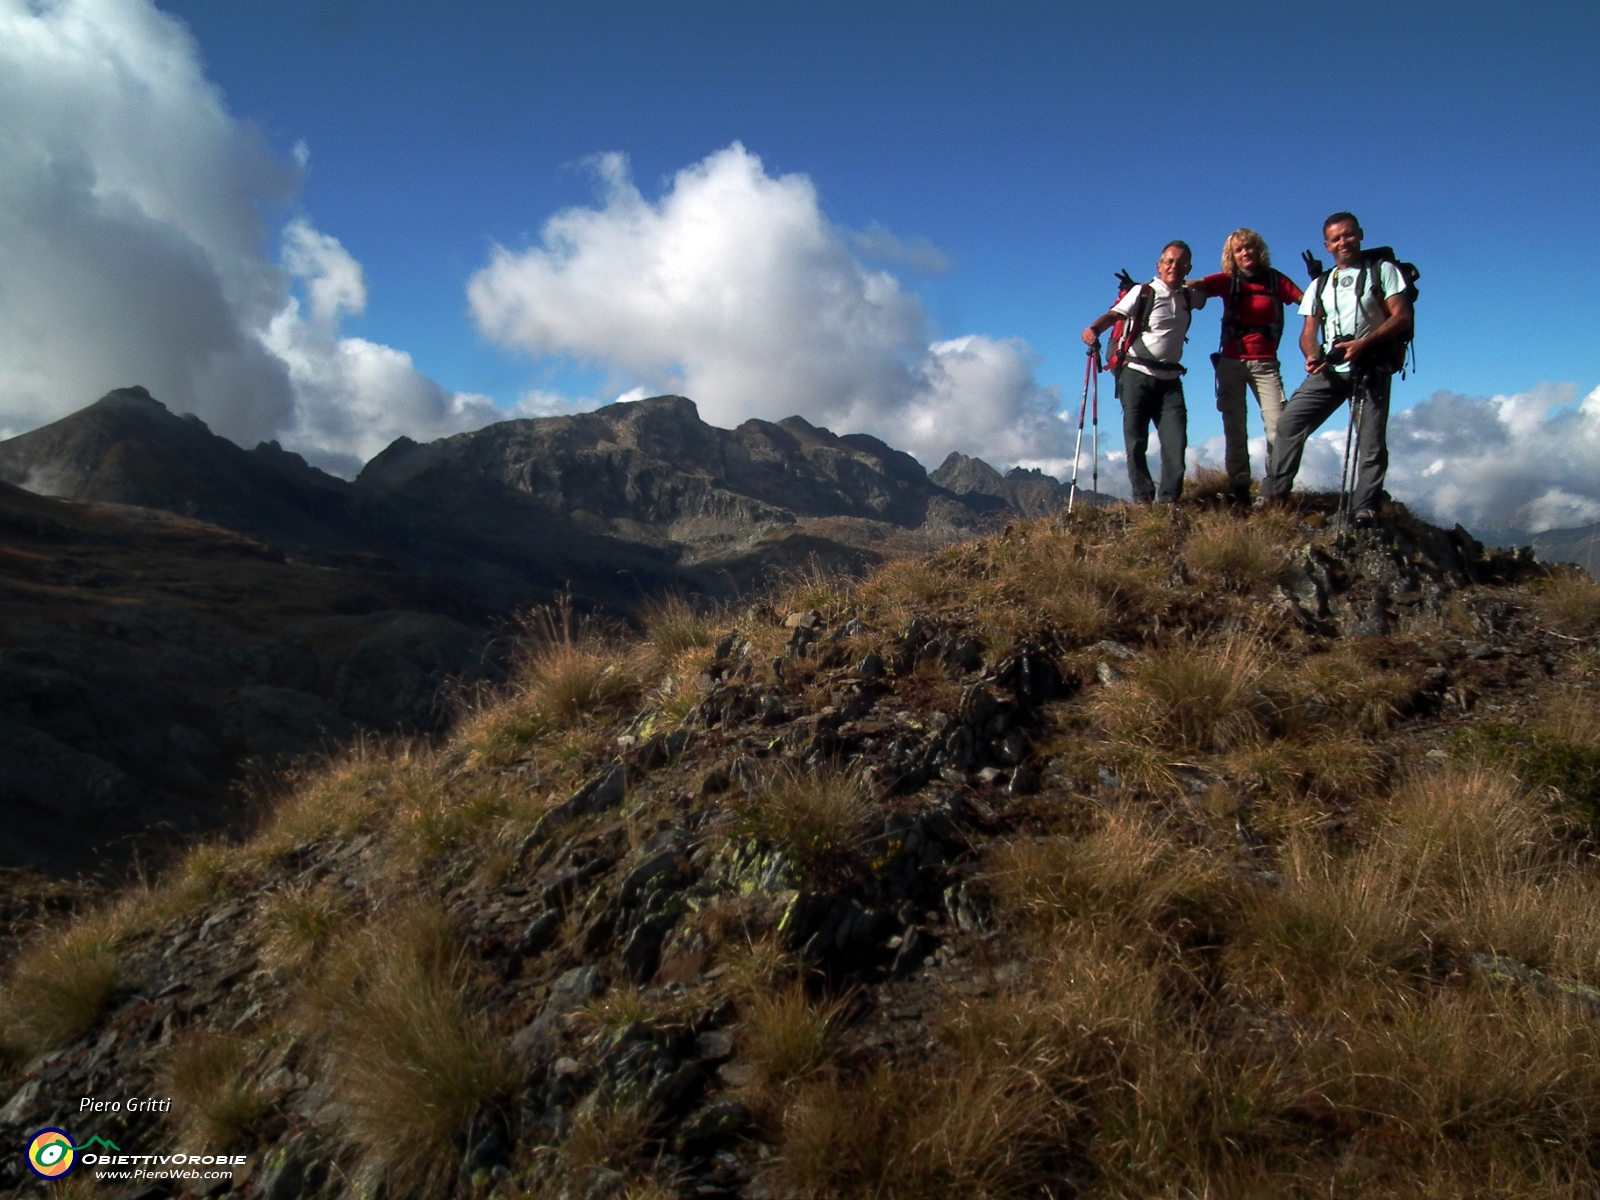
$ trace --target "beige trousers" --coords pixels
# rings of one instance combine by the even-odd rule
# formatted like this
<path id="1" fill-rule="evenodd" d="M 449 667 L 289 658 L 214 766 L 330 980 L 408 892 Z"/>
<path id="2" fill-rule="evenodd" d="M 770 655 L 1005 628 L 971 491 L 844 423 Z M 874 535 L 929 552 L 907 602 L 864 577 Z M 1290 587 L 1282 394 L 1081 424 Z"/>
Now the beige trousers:
<path id="1" fill-rule="evenodd" d="M 1246 389 L 1253 391 L 1261 411 L 1267 444 L 1267 458 L 1270 463 L 1280 415 L 1286 405 L 1279 364 L 1274 360 L 1243 360 L 1221 357 L 1216 360 L 1217 408 L 1222 417 L 1225 437 L 1225 467 L 1233 489 L 1242 493 L 1248 491 L 1250 483 Z"/>

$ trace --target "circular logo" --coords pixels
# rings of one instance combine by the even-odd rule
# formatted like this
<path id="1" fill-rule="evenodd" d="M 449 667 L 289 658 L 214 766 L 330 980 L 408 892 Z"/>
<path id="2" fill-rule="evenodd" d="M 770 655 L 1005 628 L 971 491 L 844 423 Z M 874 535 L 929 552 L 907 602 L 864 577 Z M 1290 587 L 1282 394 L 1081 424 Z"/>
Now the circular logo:
<path id="1" fill-rule="evenodd" d="M 1345 288 L 1349 288 L 1354 286 L 1354 280 L 1352 276 L 1344 275 L 1339 280 L 1339 286 Z"/>
<path id="2" fill-rule="evenodd" d="M 30 1141 L 27 1154 L 29 1165 L 36 1175 L 50 1179 L 62 1178 L 72 1171 L 76 1163 L 75 1146 L 64 1130 L 48 1128 L 37 1132 Z"/>

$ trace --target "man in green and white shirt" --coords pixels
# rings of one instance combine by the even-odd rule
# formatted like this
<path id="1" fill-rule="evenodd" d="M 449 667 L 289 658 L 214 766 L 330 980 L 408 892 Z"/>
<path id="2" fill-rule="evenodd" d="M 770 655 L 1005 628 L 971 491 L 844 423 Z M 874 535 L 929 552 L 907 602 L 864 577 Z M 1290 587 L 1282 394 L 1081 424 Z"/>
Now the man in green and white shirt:
<path id="1" fill-rule="evenodd" d="M 1357 524 L 1375 521 L 1387 467 L 1386 430 L 1393 370 L 1392 348 L 1411 328 L 1413 315 L 1404 277 L 1391 261 L 1368 262 L 1360 248 L 1364 234 L 1355 215 L 1343 211 L 1329 217 L 1323 227 L 1325 248 L 1332 254 L 1336 265 L 1306 292 L 1299 309 L 1306 320 L 1299 340 L 1308 376 L 1282 412 L 1261 496 L 1268 501 L 1287 496 L 1292 487 L 1308 437 L 1360 389 L 1361 397 L 1357 475 L 1351 502 Z"/>

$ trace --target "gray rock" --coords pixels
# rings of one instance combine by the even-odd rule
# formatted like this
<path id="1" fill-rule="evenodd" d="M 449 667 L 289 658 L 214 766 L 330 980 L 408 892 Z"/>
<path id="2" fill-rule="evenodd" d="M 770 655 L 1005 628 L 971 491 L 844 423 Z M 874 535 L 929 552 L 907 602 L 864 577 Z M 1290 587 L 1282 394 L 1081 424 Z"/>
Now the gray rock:
<path id="1" fill-rule="evenodd" d="M 725 1030 L 712 1030 L 701 1034 L 695 1040 L 695 1053 L 700 1060 L 708 1062 L 721 1062 L 731 1057 L 733 1053 L 733 1036 Z"/>
<path id="2" fill-rule="evenodd" d="M 1098 661 L 1096 665 L 1096 677 L 1101 684 L 1108 687 L 1114 686 L 1126 682 L 1127 676 L 1125 672 L 1105 661 Z"/>
<path id="3" fill-rule="evenodd" d="M 562 1019 L 589 1001 L 599 991 L 599 969 L 592 964 L 571 969 L 559 976 L 552 986 L 550 994 L 539 1016 L 511 1039 L 510 1048 L 514 1054 L 528 1055 L 556 1029 Z"/>
<path id="4" fill-rule="evenodd" d="M 609 810 L 622 802 L 626 793 L 626 771 L 622 760 L 617 760 L 591 778 L 582 788 L 566 801 L 545 813 L 535 827 L 532 837 L 536 840 L 546 837 L 553 831 L 582 817 Z"/>
<path id="5" fill-rule="evenodd" d="M 735 1101 L 720 1101 L 709 1105 L 693 1114 L 679 1126 L 675 1144 L 680 1150 L 734 1141 L 751 1126 L 751 1114 L 745 1106 Z"/>
<path id="6" fill-rule="evenodd" d="M 23 1125 L 33 1111 L 42 1087 L 42 1081 L 36 1078 L 24 1083 L 11 1097 L 3 1109 L 0 1109 L 0 1125 Z"/>

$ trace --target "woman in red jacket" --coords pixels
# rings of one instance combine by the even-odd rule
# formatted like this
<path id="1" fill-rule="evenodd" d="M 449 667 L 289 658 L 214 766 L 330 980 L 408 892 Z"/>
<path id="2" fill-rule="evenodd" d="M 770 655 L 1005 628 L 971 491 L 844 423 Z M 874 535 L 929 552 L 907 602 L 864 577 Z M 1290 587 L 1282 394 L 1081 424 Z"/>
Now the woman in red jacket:
<path id="1" fill-rule="evenodd" d="M 1303 292 L 1291 280 L 1271 267 L 1268 247 L 1259 234 L 1243 227 L 1228 236 L 1222 251 L 1222 272 L 1190 284 L 1208 296 L 1224 297 L 1220 351 L 1212 356 L 1216 377 L 1217 407 L 1223 419 L 1226 446 L 1225 464 L 1234 500 L 1248 504 L 1250 484 L 1246 388 L 1254 392 L 1262 413 L 1269 462 L 1279 416 L 1286 401 L 1277 354 L 1283 328 L 1285 304 L 1299 304 Z"/>

